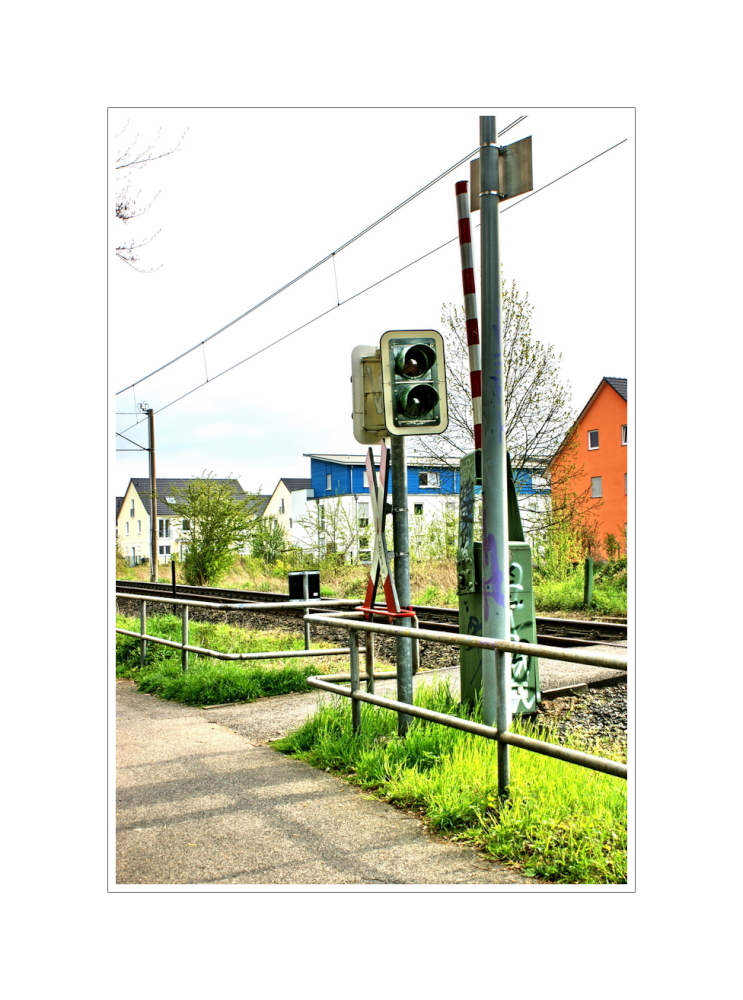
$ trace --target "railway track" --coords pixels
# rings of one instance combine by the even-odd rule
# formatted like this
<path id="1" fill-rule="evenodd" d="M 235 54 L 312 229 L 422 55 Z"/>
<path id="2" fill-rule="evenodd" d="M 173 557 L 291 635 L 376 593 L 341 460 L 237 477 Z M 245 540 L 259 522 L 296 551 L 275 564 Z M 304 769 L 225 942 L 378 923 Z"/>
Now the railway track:
<path id="1" fill-rule="evenodd" d="M 536 616 L 537 642 L 546 645 L 570 647 L 599 644 L 624 645 L 627 638 L 627 620 L 593 621 Z M 219 603 L 234 603 L 259 602 L 265 604 L 289 601 L 289 596 L 284 594 L 181 585 L 177 585 L 175 594 L 171 584 L 136 581 L 116 581 L 117 593 L 130 595 L 134 598 L 150 596 L 172 596 L 178 598 L 190 597 L 200 601 Z M 420 627 L 436 631 L 459 632 L 457 609 L 412 605 L 419 618 Z M 282 608 L 282 614 L 294 614 L 298 617 L 304 613 L 302 609 L 292 612 Z"/>

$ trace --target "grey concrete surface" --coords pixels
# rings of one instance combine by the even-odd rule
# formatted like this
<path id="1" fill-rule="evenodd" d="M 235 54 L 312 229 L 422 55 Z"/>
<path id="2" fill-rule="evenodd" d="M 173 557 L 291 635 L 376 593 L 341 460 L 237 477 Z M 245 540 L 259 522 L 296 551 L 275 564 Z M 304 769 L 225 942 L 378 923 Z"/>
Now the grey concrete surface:
<path id="1" fill-rule="evenodd" d="M 540 884 L 465 847 L 430 834 L 416 816 L 378 801 L 336 777 L 274 752 L 266 743 L 299 726 L 320 701 L 332 696 L 317 691 L 204 710 L 169 703 L 136 691 L 133 681 L 117 680 L 117 885 L 377 885 L 381 884 L 494 885 Z M 617 675 L 615 671 L 540 660 L 542 689 L 579 684 Z M 458 666 L 418 674 L 415 684 L 446 680 L 458 691 Z M 376 692 L 395 698 L 395 681 L 377 682 Z M 613 647 L 590 647 L 617 653 Z"/>
<path id="2" fill-rule="evenodd" d="M 502 865 L 482 858 L 473 849 L 429 835 L 415 816 L 368 797 L 337 777 L 288 758 L 245 737 L 251 726 L 246 712 L 238 734 L 212 713 L 164 702 L 135 690 L 133 682 L 117 680 L 117 852 L 116 885 L 378 885 L 382 884 L 495 885 L 539 884 Z M 297 714 L 307 714 L 316 695 L 293 696 Z M 283 697 L 256 703 L 263 727 L 272 702 L 285 702 Z"/>

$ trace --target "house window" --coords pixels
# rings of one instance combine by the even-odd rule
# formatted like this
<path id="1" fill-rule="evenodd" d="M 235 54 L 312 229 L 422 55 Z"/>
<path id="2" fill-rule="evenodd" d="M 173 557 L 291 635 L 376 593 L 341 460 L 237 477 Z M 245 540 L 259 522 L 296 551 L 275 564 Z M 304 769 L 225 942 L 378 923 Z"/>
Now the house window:
<path id="1" fill-rule="evenodd" d="M 358 521 L 359 527 L 366 527 L 369 523 L 369 504 L 365 502 L 361 502 L 357 504 Z"/>
<path id="2" fill-rule="evenodd" d="M 135 510 L 135 503 L 133 499 L 131 501 L 130 513 L 130 517 L 134 518 Z"/>
<path id="3" fill-rule="evenodd" d="M 289 518 L 289 528 L 291 529 L 293 525 L 293 522 L 292 518 Z"/>
<path id="4" fill-rule="evenodd" d="M 159 519 L 159 536 L 161 537 L 170 538 L 170 519 Z"/>
<path id="5" fill-rule="evenodd" d="M 363 564 L 367 564 L 371 562 L 371 552 L 367 549 L 359 550 L 359 562 Z"/>
<path id="6" fill-rule="evenodd" d="M 599 432 L 596 428 L 596 430 L 588 430 L 588 450 L 595 450 L 599 448 Z"/>
<path id="7" fill-rule="evenodd" d="M 439 472 L 419 472 L 419 487 L 434 488 L 438 488 L 440 484 Z"/>
<path id="8" fill-rule="evenodd" d="M 332 487 L 332 476 L 330 473 L 326 474 L 326 491 L 330 491 Z"/>
<path id="9" fill-rule="evenodd" d="M 141 534 L 142 530 L 142 524 L 141 520 L 137 520 L 137 528 L 138 534 Z"/>
<path id="10" fill-rule="evenodd" d="M 423 513 L 423 504 L 421 503 L 415 503 L 414 506 L 414 515 L 422 515 Z"/>
<path id="11" fill-rule="evenodd" d="M 602 490 L 602 477 L 591 477 L 591 494 L 592 498 L 602 498 L 603 495 Z"/>
<path id="12" fill-rule="evenodd" d="M 128 535 L 129 535 L 129 521 L 125 522 L 125 534 Z"/>
<path id="13" fill-rule="evenodd" d="M 279 509 L 279 514 L 285 514 L 285 502 L 283 498 L 282 498 L 280 502 Z"/>
<path id="14" fill-rule="evenodd" d="M 190 530 L 190 520 L 188 519 L 183 519 L 182 524 L 182 528 L 185 532 Z"/>
<path id="15" fill-rule="evenodd" d="M 169 505 L 170 504 L 174 503 L 176 498 L 173 496 L 168 496 L 166 497 L 166 501 Z"/>
<path id="16" fill-rule="evenodd" d="M 621 444 L 626 447 L 627 444 L 627 424 L 621 426 Z"/>

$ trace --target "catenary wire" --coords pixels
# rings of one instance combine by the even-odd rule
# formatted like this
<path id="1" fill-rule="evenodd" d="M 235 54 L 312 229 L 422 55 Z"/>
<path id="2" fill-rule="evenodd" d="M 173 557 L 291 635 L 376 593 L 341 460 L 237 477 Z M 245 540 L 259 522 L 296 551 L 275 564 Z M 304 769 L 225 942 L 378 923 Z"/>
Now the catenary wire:
<path id="1" fill-rule="evenodd" d="M 257 351 L 219 373 L 208 381 L 212 382 L 217 378 L 272 347 L 315 322 L 346 303 L 370 290 L 385 281 L 459 239 L 457 235 L 374 283 L 326 310 L 317 316 L 266 345 Z M 505 211 L 515 206 L 528 197 L 541 191 L 615 148 L 628 140 L 624 139 L 572 169 L 563 174 L 510 205 L 500 211 Z M 158 413 L 179 401 L 205 385 L 207 381 L 204 381 L 156 411 Z M 130 430 L 141 421 L 137 422 L 124 430 Z"/>
<path id="2" fill-rule="evenodd" d="M 260 302 L 205 339 L 199 342 L 201 346 L 221 333 L 280 294 L 292 285 L 296 283 L 323 264 L 332 258 L 335 267 L 335 255 L 340 252 L 398 211 L 461 165 L 479 150 L 475 149 L 469 153 L 463 158 L 363 230 L 347 241 L 331 253 Z M 192 347 L 158 368 L 116 393 L 117 396 L 179 360 L 197 348 L 199 343 Z M 499 136 L 524 120 L 528 116 L 522 116 L 498 132 Z"/>
<path id="3" fill-rule="evenodd" d="M 412 201 L 465 162 L 479 150 L 475 149 L 413 194 L 329 254 L 246 311 L 209 336 L 161 366 L 116 393 L 120 394 L 168 367 L 220 334 L 273 299 L 349 246 Z"/>

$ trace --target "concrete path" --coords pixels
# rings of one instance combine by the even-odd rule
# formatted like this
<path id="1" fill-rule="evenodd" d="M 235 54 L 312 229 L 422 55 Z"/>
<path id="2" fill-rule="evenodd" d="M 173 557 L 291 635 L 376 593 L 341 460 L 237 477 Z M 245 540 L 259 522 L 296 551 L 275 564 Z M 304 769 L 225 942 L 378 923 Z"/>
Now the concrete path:
<path id="1" fill-rule="evenodd" d="M 377 885 L 381 884 L 492 885 L 540 884 L 499 864 L 480 857 L 473 849 L 429 835 L 417 817 L 369 797 L 335 776 L 286 757 L 259 743 L 297 725 L 311 711 L 320 693 L 268 699 L 234 708 L 206 711 L 169 703 L 136 691 L 133 681 L 117 680 L 117 885 Z"/>

